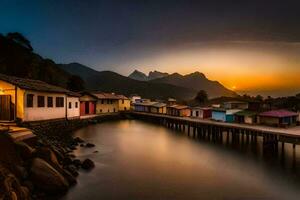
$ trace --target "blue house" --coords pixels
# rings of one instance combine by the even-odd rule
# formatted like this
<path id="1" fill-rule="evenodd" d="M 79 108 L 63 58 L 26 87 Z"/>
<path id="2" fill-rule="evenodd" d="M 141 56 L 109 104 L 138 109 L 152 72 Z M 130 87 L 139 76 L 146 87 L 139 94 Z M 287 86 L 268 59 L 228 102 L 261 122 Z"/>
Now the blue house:
<path id="1" fill-rule="evenodd" d="M 225 122 L 226 120 L 226 109 L 220 108 L 215 108 L 213 109 L 212 110 L 212 118 L 211 118 L 212 120 Z"/>
<path id="2" fill-rule="evenodd" d="M 232 109 L 218 108 L 214 108 L 212 111 L 212 120 L 225 122 L 229 122 L 231 123 L 235 122 L 235 113 L 239 112 L 240 111 L 242 110 L 238 109 Z"/>

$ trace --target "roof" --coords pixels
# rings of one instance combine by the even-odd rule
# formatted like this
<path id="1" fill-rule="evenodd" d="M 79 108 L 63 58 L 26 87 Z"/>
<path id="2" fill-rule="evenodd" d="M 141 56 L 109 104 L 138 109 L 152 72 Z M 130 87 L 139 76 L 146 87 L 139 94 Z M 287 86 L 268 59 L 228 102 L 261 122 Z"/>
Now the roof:
<path id="1" fill-rule="evenodd" d="M 113 93 L 96 92 L 92 92 L 91 94 L 94 96 L 95 96 L 99 99 L 116 99 L 116 100 L 120 98 L 115 94 Z"/>
<path id="2" fill-rule="evenodd" d="M 197 110 L 195 109 L 204 110 L 211 110 L 213 108 L 209 107 L 193 107 L 190 109 L 194 109 Z"/>
<path id="3" fill-rule="evenodd" d="M 10 76 L 2 74 L 0 74 L 0 80 L 2 80 L 9 83 L 14 85 L 22 89 L 30 90 L 47 92 L 56 93 L 61 93 L 68 94 L 71 96 L 75 95 L 75 93 L 61 87 L 56 86 L 48 84 L 48 83 L 38 80 L 29 79 L 16 77 L 14 76 Z"/>
<path id="4" fill-rule="evenodd" d="M 136 105 L 147 106 L 152 106 L 158 103 L 159 102 L 154 102 L 148 101 L 146 102 L 135 102 L 132 104 Z"/>
<path id="5" fill-rule="evenodd" d="M 124 100 L 128 100 L 129 98 L 123 95 L 116 95 L 119 99 Z"/>
<path id="6" fill-rule="evenodd" d="M 190 108 L 188 106 L 184 105 L 171 105 L 173 106 L 168 106 L 169 108 L 173 108 L 179 110 L 186 109 Z"/>
<path id="7" fill-rule="evenodd" d="M 276 117 L 280 118 L 283 117 L 287 117 L 298 116 L 298 114 L 297 113 L 282 109 L 280 110 L 273 110 L 264 112 L 259 114 L 259 116 L 272 117 Z"/>
<path id="8" fill-rule="evenodd" d="M 258 114 L 258 113 L 253 111 L 247 110 L 243 110 L 241 111 L 240 111 L 236 113 L 235 114 L 235 115 L 240 116 L 254 116 Z"/>
<path id="9" fill-rule="evenodd" d="M 218 109 L 218 107 L 214 107 L 213 109 L 212 107 L 212 111 L 219 112 L 226 112 L 226 109 L 224 108 L 219 107 Z"/>
<path id="10" fill-rule="evenodd" d="M 231 115 L 241 111 L 240 109 L 230 109 L 226 110 L 226 115 Z"/>
<path id="11" fill-rule="evenodd" d="M 165 107 L 166 105 L 167 104 L 163 103 L 158 102 L 152 105 L 154 107 Z"/>

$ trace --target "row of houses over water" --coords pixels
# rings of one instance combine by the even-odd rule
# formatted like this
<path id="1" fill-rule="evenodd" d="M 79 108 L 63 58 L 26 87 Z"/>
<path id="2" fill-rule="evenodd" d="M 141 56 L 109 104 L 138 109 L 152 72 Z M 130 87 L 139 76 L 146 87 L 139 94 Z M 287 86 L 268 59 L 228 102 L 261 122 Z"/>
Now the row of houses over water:
<path id="1" fill-rule="evenodd" d="M 70 119 L 82 117 L 86 117 L 104 113 L 112 113 L 122 111 L 130 110 L 130 100 L 125 96 L 112 93 L 94 92 L 89 92 L 75 93 L 60 87 L 54 86 L 41 81 L 21 78 L 0 74 L 0 121 L 21 121 L 25 122 L 30 121 L 34 121 L 58 119 Z"/>
<path id="2" fill-rule="evenodd" d="M 176 104 L 176 101 L 173 99 L 169 99 L 169 101 L 165 103 L 155 101 L 151 101 L 147 99 L 134 99 L 132 109 L 139 112 L 146 112 L 164 114 L 173 116 L 184 117 L 189 117 L 203 119 L 207 119 L 224 122 L 233 123 L 256 124 L 262 124 L 281 127 L 296 125 L 297 121 L 299 121 L 299 113 L 292 112 L 287 110 L 267 110 L 263 108 L 260 102 L 247 102 L 237 101 L 225 102 L 221 104 L 217 105 L 213 105 L 209 107 L 190 107 L 183 105 Z"/>

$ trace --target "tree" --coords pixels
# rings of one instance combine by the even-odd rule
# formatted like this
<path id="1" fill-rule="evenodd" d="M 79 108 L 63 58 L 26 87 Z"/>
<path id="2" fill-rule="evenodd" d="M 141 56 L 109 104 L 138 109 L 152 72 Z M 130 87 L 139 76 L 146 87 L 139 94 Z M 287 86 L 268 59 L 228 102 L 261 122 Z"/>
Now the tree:
<path id="1" fill-rule="evenodd" d="M 81 77 L 74 75 L 72 75 L 69 79 L 67 83 L 67 89 L 71 91 L 77 92 L 82 91 L 86 88 L 84 86 L 84 82 L 81 78 Z"/>
<path id="2" fill-rule="evenodd" d="M 206 91 L 202 90 L 200 90 L 197 94 L 195 98 L 196 101 L 200 103 L 205 103 L 208 99 L 208 95 Z"/>
<path id="3" fill-rule="evenodd" d="M 6 35 L 6 39 L 7 38 L 17 43 L 30 50 L 31 51 L 33 51 L 33 49 L 29 40 L 24 36 L 21 33 L 15 32 L 11 33 L 9 33 Z"/>
<path id="4" fill-rule="evenodd" d="M 263 101 L 263 96 L 259 95 L 258 95 L 254 98 L 259 101 Z"/>

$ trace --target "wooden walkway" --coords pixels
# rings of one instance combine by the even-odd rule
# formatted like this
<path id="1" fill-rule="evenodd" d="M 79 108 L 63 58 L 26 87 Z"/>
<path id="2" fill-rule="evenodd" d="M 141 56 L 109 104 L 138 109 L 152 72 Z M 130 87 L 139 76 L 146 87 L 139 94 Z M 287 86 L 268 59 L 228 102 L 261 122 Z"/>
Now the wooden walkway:
<path id="1" fill-rule="evenodd" d="M 280 141 L 284 148 L 284 143 L 289 143 L 293 144 L 294 149 L 300 142 L 300 127 L 281 128 L 271 127 L 259 125 L 253 125 L 233 123 L 220 122 L 209 120 L 203 119 L 199 119 L 188 117 L 178 117 L 161 114 L 146 113 L 140 112 L 131 112 L 131 115 L 139 119 L 144 119 L 156 122 L 175 130 L 187 132 L 189 136 L 190 134 L 194 137 L 200 137 L 211 138 L 219 140 L 223 138 L 224 132 L 227 138 L 229 137 L 233 140 L 242 140 L 246 139 L 251 138 L 251 141 L 256 142 L 258 137 L 263 137 L 264 144 L 273 144 L 276 149 Z"/>

